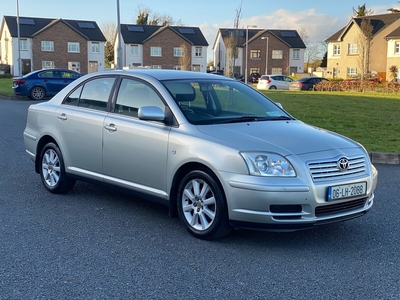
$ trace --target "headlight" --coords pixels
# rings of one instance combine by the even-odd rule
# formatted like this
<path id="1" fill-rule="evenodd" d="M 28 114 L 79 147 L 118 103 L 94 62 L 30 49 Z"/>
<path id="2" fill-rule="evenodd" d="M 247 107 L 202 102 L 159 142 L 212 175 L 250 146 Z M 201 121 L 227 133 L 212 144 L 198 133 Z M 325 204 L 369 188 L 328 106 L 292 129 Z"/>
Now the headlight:
<path id="1" fill-rule="evenodd" d="M 252 152 L 240 152 L 246 163 L 249 171 L 250 175 L 259 176 L 280 176 L 295 177 L 296 174 L 294 169 L 288 160 L 281 156 L 277 154 L 268 153 Z"/>

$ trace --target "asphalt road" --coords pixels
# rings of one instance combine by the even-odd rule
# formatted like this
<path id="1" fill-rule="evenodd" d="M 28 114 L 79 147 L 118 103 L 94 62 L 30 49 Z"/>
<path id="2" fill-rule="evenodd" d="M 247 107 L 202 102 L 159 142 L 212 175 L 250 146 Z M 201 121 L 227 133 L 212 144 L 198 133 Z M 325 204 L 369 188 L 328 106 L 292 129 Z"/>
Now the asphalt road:
<path id="1" fill-rule="evenodd" d="M 226 238 L 211 242 L 195 239 L 187 233 L 177 218 L 169 218 L 166 207 L 122 194 L 100 186 L 79 182 L 71 193 L 64 195 L 52 195 L 45 190 L 24 149 L 22 136 L 28 105 L 36 102 L 0 99 L 0 285 L 0 299 L 374 299 L 400 299 L 400 165 L 376 165 L 380 173 L 375 203 L 371 211 L 363 217 L 338 224 L 290 233 L 276 233 L 252 231 L 234 231 Z"/>

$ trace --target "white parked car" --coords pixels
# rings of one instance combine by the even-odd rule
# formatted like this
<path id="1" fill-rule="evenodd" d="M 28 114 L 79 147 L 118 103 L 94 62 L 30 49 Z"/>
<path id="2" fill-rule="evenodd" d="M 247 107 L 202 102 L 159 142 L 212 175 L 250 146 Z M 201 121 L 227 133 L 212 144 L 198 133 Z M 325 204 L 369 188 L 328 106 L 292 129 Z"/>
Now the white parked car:
<path id="1" fill-rule="evenodd" d="M 46 189 L 53 193 L 66 193 L 73 188 L 76 180 L 85 180 L 122 189 L 169 206 L 171 215 L 178 215 L 189 232 L 198 238 L 209 239 L 225 236 L 233 228 L 248 228 L 285 231 L 308 228 L 358 217 L 369 211 L 373 204 L 378 173 L 370 161 L 368 153 L 360 144 L 338 134 L 308 125 L 290 115 L 274 102 L 243 82 L 222 76 L 196 72 L 169 70 L 144 70 L 92 72 L 74 81 L 50 100 L 30 106 L 24 136 L 26 152 L 34 162 L 33 169 L 39 174 Z"/>
<path id="2" fill-rule="evenodd" d="M 294 81 L 291 77 L 284 75 L 262 75 L 258 82 L 257 87 L 257 89 L 274 89 L 289 90 L 289 87 L 290 83 Z"/>

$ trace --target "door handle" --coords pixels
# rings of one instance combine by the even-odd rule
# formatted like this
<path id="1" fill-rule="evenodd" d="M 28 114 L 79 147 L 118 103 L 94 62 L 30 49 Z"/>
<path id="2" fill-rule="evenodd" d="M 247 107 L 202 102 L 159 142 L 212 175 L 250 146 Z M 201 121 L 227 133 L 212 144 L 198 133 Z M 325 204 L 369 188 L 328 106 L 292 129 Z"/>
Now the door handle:
<path id="1" fill-rule="evenodd" d="M 116 128 L 115 124 L 110 123 L 112 124 L 106 125 L 104 127 L 105 129 L 110 132 L 114 132 L 117 131 L 117 126 Z"/>
<path id="2" fill-rule="evenodd" d="M 65 113 L 60 114 L 62 115 L 57 115 L 57 118 L 63 121 L 67 120 L 67 117 Z"/>

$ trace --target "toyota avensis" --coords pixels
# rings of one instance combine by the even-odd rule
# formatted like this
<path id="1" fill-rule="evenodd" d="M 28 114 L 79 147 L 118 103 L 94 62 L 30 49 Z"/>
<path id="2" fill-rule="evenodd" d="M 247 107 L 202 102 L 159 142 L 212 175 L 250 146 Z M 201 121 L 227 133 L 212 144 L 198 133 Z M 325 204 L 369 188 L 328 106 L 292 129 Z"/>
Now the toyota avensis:
<path id="1" fill-rule="evenodd" d="M 288 231 L 307 228 L 362 216 L 372 207 L 378 174 L 365 149 L 358 143 L 335 133 L 306 124 L 294 118 L 275 103 L 256 90 L 237 80 L 211 74 L 184 71 L 139 69 L 127 71 L 108 71 L 88 74 L 74 81 L 49 101 L 30 106 L 23 135 L 27 153 L 32 159 L 46 189 L 53 193 L 67 193 L 79 179 L 112 186 L 167 205 L 171 216 L 178 215 L 189 232 L 198 238 L 209 239 L 225 236 L 233 228 L 261 229 L 279 231 Z"/>

